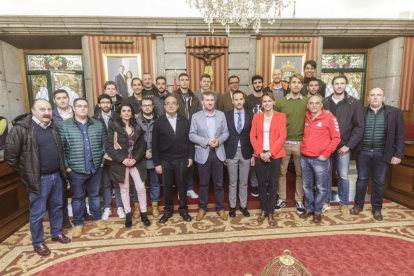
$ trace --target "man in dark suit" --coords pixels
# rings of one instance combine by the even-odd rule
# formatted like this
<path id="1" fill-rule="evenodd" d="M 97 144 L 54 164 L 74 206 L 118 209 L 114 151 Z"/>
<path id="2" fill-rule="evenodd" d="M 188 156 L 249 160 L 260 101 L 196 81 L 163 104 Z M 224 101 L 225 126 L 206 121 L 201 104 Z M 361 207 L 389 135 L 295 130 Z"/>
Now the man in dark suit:
<path id="1" fill-rule="evenodd" d="M 124 74 L 125 68 L 123 65 L 120 65 L 119 68 L 119 75 L 118 73 L 115 77 L 115 80 L 117 88 L 117 93 L 125 99 L 128 97 L 128 91 L 126 77 Z"/>
<path id="2" fill-rule="evenodd" d="M 210 75 L 206 74 L 203 74 L 200 79 L 200 89 L 194 92 L 194 95 L 198 97 L 199 101 L 202 102 L 202 93 L 205 91 L 211 90 L 211 79 Z M 220 93 L 216 91 L 213 91 L 213 92 L 215 96 L 215 104 L 214 108 L 217 109 L 218 109 L 218 104 L 220 97 Z"/>
<path id="3" fill-rule="evenodd" d="M 162 176 L 165 203 L 164 214 L 159 221 L 162 224 L 166 223 L 173 213 L 173 188 L 174 180 L 178 189 L 180 204 L 179 208 L 180 215 L 184 220 L 188 222 L 192 220 L 188 213 L 188 208 L 186 202 L 187 188 L 186 181 L 188 168 L 192 166 L 194 157 L 194 145 L 189 141 L 190 123 L 187 118 L 177 113 L 178 107 L 178 103 L 176 98 L 172 96 L 168 96 L 165 100 L 164 106 L 166 113 L 158 118 L 153 125 L 152 140 L 152 156 L 154 163 L 156 172 Z"/>
<path id="4" fill-rule="evenodd" d="M 245 99 L 245 94 L 240 91 L 234 91 L 232 100 L 234 109 L 225 113 L 229 135 L 229 136 L 224 145 L 227 159 L 225 162 L 227 165 L 229 176 L 229 195 L 230 207 L 229 216 L 234 218 L 236 214 L 237 192 L 237 183 L 239 179 L 240 210 L 246 218 L 250 216 L 250 215 L 246 207 L 247 201 L 248 178 L 250 166 L 254 166 L 253 148 L 250 142 L 250 133 L 253 117 L 253 113 L 244 109 Z"/>

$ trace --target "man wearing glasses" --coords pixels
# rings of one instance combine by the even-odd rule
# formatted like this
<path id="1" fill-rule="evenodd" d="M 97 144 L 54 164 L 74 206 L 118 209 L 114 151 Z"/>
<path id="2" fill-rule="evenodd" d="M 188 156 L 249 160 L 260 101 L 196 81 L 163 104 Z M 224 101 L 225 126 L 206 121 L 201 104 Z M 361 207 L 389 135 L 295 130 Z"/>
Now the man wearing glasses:
<path id="1" fill-rule="evenodd" d="M 90 210 L 96 226 L 101 230 L 107 229 L 101 217 L 99 191 L 102 174 L 102 168 L 105 162 L 104 156 L 105 150 L 106 130 L 101 122 L 88 116 L 88 100 L 81 98 L 74 100 L 74 117 L 65 121 L 58 125 L 58 128 L 62 143 L 64 154 L 64 162 L 72 194 L 73 225 L 74 223 L 73 237 L 76 238 L 82 235 L 83 221 L 83 216 L 85 208 L 85 186 L 88 192 Z"/>
<path id="2" fill-rule="evenodd" d="M 233 105 L 233 93 L 239 89 L 240 80 L 238 76 L 233 75 L 229 77 L 228 81 L 229 87 L 229 91 L 228 91 L 221 96 L 218 102 L 218 110 L 225 112 L 232 110 L 233 110 L 234 106 Z"/>

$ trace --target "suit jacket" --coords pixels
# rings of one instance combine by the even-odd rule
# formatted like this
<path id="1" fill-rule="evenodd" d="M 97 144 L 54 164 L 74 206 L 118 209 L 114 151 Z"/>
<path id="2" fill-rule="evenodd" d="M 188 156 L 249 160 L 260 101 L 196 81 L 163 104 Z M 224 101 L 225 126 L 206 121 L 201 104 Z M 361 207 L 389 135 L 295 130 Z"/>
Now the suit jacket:
<path id="1" fill-rule="evenodd" d="M 189 137 L 192 142 L 195 143 L 195 160 L 197 163 L 204 164 L 207 160 L 210 152 L 210 148 L 207 144 L 208 138 L 212 138 L 214 137 L 209 137 L 207 126 L 206 118 L 204 110 L 202 110 L 194 114 L 191 121 L 191 125 Z M 216 153 L 218 158 L 222 161 L 226 160 L 226 155 L 224 147 L 224 143 L 227 139 L 229 135 L 227 124 L 224 113 L 215 109 L 216 134 L 214 138 L 218 138 L 219 146 L 214 149 Z"/>
<path id="2" fill-rule="evenodd" d="M 218 110 L 223 111 L 221 112 L 226 112 L 231 110 L 234 108 L 233 105 L 231 96 L 230 91 L 228 91 L 223 94 L 222 94 L 218 103 Z"/>
<path id="3" fill-rule="evenodd" d="M 215 96 L 215 103 L 214 107 L 217 111 L 218 107 L 218 103 L 220 98 L 220 93 L 216 91 L 213 91 L 213 92 Z M 201 89 L 196 91 L 195 90 L 194 94 L 199 100 L 201 104 L 202 101 L 202 93 Z"/>
<path id="4" fill-rule="evenodd" d="M 121 74 L 122 73 L 120 73 L 115 76 L 115 80 L 117 87 L 117 93 L 125 99 L 128 97 L 128 91 L 126 77 L 124 74 L 124 79 Z"/>
<path id="5" fill-rule="evenodd" d="M 272 154 L 272 159 L 280 158 L 285 156 L 284 143 L 286 139 L 287 134 L 286 125 L 286 115 L 277 111 L 273 111 L 273 117 L 271 121 L 269 138 L 270 148 L 269 152 Z M 254 149 L 254 156 L 259 158 L 261 153 L 263 152 L 264 136 L 264 112 L 259 114 L 254 115 L 252 126 L 250 134 L 250 138 L 252 145 Z"/>
<path id="6" fill-rule="evenodd" d="M 250 132 L 253 118 L 254 114 L 252 112 L 245 110 L 244 115 L 244 125 L 242 130 L 239 134 L 235 126 L 234 113 L 234 109 L 225 113 L 226 120 L 229 133 L 229 136 L 225 143 L 225 150 L 227 159 L 233 159 L 235 155 L 237 150 L 238 142 L 240 140 L 241 147 L 241 151 L 244 159 L 251 159 L 253 152 L 253 148 L 250 141 Z"/>

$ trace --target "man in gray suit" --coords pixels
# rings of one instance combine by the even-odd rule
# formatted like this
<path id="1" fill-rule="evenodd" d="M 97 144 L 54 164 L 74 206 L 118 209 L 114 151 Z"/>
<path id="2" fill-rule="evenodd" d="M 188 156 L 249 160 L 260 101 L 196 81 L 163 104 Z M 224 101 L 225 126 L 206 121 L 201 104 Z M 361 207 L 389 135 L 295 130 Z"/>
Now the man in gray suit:
<path id="1" fill-rule="evenodd" d="M 123 99 L 129 98 L 128 97 L 128 89 L 127 85 L 126 76 L 124 75 L 125 67 L 122 65 L 120 65 L 119 68 L 119 75 L 118 73 L 115 77 L 115 80 L 117 88 L 117 94 L 123 97 Z"/>
<path id="2" fill-rule="evenodd" d="M 203 74 L 200 79 L 200 90 L 195 91 L 194 94 L 194 95 L 198 97 L 199 101 L 202 102 L 202 95 L 204 91 L 208 91 L 211 90 L 211 79 L 210 75 L 206 74 Z M 213 91 L 215 98 L 215 100 L 214 109 L 218 110 L 218 102 L 220 98 L 220 93 L 216 91 Z"/>
<path id="3" fill-rule="evenodd" d="M 215 99 L 214 93 L 210 91 L 204 91 L 202 97 L 202 102 L 204 109 L 194 114 L 191 121 L 191 125 L 189 137 L 192 142 L 195 143 L 195 160 L 198 164 L 200 190 L 199 195 L 199 211 L 196 217 L 197 222 L 202 220 L 206 214 L 208 201 L 208 193 L 210 177 L 213 171 L 214 190 L 216 201 L 216 209 L 217 213 L 222 220 L 227 220 L 228 216 L 224 211 L 224 204 L 223 175 L 223 163 L 226 159 L 224 144 L 229 135 L 226 119 L 224 113 L 214 109 Z"/>

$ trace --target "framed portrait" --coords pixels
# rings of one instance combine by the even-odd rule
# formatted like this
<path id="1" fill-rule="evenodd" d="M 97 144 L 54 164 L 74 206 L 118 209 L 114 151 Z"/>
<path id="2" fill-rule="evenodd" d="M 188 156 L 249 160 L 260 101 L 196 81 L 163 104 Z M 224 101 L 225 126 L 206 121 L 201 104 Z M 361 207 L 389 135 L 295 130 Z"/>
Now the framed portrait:
<path id="1" fill-rule="evenodd" d="M 281 69 L 282 73 L 282 80 L 287 81 L 289 81 L 289 77 L 294 74 L 297 73 L 302 74 L 303 72 L 303 65 L 305 61 L 305 58 L 306 54 L 304 53 L 295 54 L 291 53 L 293 54 L 272 54 L 272 70 L 271 74 L 270 79 L 273 79 L 272 74 L 273 74 L 273 70 L 278 68 Z"/>
<path id="2" fill-rule="evenodd" d="M 105 82 L 111 80 L 116 82 L 117 86 L 117 93 L 125 98 L 132 95 L 133 91 L 131 87 L 131 80 L 136 77 L 141 78 L 141 59 L 140 54 L 103 54 L 104 67 L 105 78 Z"/>

